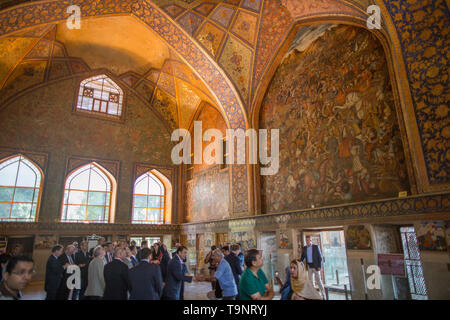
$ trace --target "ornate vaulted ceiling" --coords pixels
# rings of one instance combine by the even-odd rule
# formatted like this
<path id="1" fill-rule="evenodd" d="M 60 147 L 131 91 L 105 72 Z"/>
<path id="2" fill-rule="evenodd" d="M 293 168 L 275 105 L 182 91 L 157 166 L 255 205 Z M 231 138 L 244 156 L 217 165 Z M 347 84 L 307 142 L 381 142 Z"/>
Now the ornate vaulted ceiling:
<path id="1" fill-rule="evenodd" d="M 84 20 L 82 29 L 69 30 L 64 23 L 40 27 L 0 40 L 0 58 L 2 62 L 0 66 L 0 104 L 4 105 L 29 89 L 43 84 L 47 82 L 78 75 L 106 71 L 133 91 L 164 119 L 169 131 L 179 127 L 188 128 L 194 114 L 201 101 L 215 105 L 215 99 L 203 83 L 185 63 L 155 34 L 134 18 L 126 16 Z"/>
<path id="2" fill-rule="evenodd" d="M 248 117 L 255 100 L 255 95 L 261 95 L 265 87 L 259 88 L 264 75 L 298 16 L 308 16 L 315 12 L 326 13 L 341 11 L 357 15 L 369 4 L 370 0 L 317 0 L 313 2 L 302 0 L 283 1 L 279 0 L 152 0 L 170 19 L 180 26 L 193 41 L 220 66 L 236 90 Z M 82 19 L 83 27 L 79 30 L 70 30 L 62 23 L 57 26 L 55 39 L 58 47 L 63 46 L 68 57 L 81 58 L 89 69 L 105 68 L 117 75 L 129 74 L 128 81 L 147 97 L 149 91 L 155 91 L 160 98 L 166 94 L 158 94 L 158 90 L 154 90 L 157 83 L 132 82 L 156 72 L 149 69 L 162 70 L 164 65 L 175 64 L 181 60 L 156 33 L 150 32 L 148 27 L 129 16 L 117 16 L 108 18 Z M 195 92 L 198 98 L 214 103 L 213 96 L 200 81 L 193 88 L 178 79 L 167 80 L 166 76 L 172 68 L 165 66 L 161 80 L 161 89 L 170 95 L 162 99 L 168 101 L 174 99 L 178 106 L 186 105 L 187 101 L 197 101 L 189 94 L 187 98 L 183 92 Z M 33 41 L 28 37 L 11 37 L 0 42 L 0 46 L 16 48 L 4 59 L 0 73 L 0 83 L 4 83 L 1 77 L 21 54 Z M 184 114 L 184 107 L 179 107 L 167 120 L 173 124 L 184 126 L 189 116 Z M 132 12 L 143 1 L 137 0 L 115 1 L 104 5 L 130 7 Z M 87 7 L 102 5 L 81 0 L 75 2 L 86 3 L 82 8 L 82 16 Z M 5 8 L 20 2 L 5 1 L 1 7 Z M 38 31 L 43 27 L 38 27 L 34 32 L 39 36 Z M 192 113 L 191 105 L 187 110 Z"/>
<path id="3" fill-rule="evenodd" d="M 344 12 L 351 15 L 364 17 L 363 13 L 371 1 L 367 0 L 344 1 L 334 0 L 236 0 L 152 0 L 200 44 L 203 48 L 220 66 L 232 81 L 249 113 L 255 99 L 255 95 L 263 93 L 258 91 L 258 87 L 272 59 L 277 53 L 296 19 L 318 13 L 323 14 Z"/>

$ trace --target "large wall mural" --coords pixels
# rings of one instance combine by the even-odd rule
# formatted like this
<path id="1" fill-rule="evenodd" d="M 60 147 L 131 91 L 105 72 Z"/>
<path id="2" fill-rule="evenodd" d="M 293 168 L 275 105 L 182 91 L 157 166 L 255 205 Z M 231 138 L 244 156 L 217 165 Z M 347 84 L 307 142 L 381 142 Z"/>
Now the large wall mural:
<path id="1" fill-rule="evenodd" d="M 220 173 L 219 170 L 216 166 L 215 168 L 202 172 L 186 183 L 185 207 L 187 212 L 186 215 L 186 222 L 192 222 L 214 220 L 221 219 L 229 217 L 229 175 L 228 170 Z"/>
<path id="2" fill-rule="evenodd" d="M 186 222 L 192 222 L 214 220 L 221 219 L 229 217 L 229 167 L 221 169 L 219 165 L 214 164 L 210 165 L 204 164 L 194 164 L 192 167 L 192 179 L 186 182 L 185 206 L 186 210 Z M 226 124 L 220 112 L 210 105 L 205 104 L 196 121 L 201 121 L 203 133 L 209 129 L 219 129 L 225 137 Z M 203 151 L 210 142 L 203 142 L 202 149 Z M 191 141 L 193 146 L 194 135 L 191 135 Z"/>
<path id="3" fill-rule="evenodd" d="M 349 26 L 337 26 L 329 30 L 320 38 L 313 42 L 305 52 L 292 51 L 278 69 L 269 87 L 260 112 L 261 128 L 280 128 L 280 170 L 275 176 L 262 176 L 261 183 L 262 208 L 264 212 L 274 212 L 357 201 L 396 196 L 399 191 L 409 190 L 401 138 L 396 117 L 392 91 L 383 50 L 377 39 L 367 31 Z"/>

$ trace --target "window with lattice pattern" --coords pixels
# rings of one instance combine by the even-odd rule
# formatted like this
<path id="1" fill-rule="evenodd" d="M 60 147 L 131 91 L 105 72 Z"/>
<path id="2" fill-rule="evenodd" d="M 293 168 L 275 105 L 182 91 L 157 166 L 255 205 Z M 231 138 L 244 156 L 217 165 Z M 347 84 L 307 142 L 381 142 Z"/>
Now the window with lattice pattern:
<path id="1" fill-rule="evenodd" d="M 105 75 L 100 75 L 86 79 L 81 82 L 77 101 L 76 110 L 80 112 L 100 115 L 102 114 L 112 118 L 120 118 L 122 114 L 123 91 L 115 82 Z"/>
<path id="2" fill-rule="evenodd" d="M 164 224 L 164 218 L 165 190 L 163 183 L 151 172 L 147 172 L 137 178 L 134 186 L 133 201 L 133 210 L 132 223 L 149 224 Z"/>
<path id="3" fill-rule="evenodd" d="M 34 222 L 36 219 L 36 215 L 42 187 L 42 173 L 40 169 L 28 159 L 21 155 L 17 155 L 0 161 L 0 222 L 8 221 L 29 222 Z"/>
<path id="4" fill-rule="evenodd" d="M 64 194 L 62 216 L 61 222 L 81 222 L 104 223 L 108 223 L 110 215 L 112 191 L 112 178 L 108 176 L 103 168 L 95 163 L 91 163 L 74 171 L 67 177 L 65 185 Z"/>

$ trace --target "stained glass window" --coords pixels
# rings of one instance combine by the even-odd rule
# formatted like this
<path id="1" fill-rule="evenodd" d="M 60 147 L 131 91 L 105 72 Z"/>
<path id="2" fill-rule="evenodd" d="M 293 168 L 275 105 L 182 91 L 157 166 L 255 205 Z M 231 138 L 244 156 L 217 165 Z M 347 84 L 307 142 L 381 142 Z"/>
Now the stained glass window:
<path id="1" fill-rule="evenodd" d="M 70 174 L 66 180 L 64 194 L 62 218 L 62 222 L 82 222 L 105 223 L 109 221 L 111 206 L 111 199 L 112 193 L 111 180 L 97 164 L 91 163 L 80 168 Z"/>
<path id="2" fill-rule="evenodd" d="M 36 221 L 36 215 L 41 189 L 41 184 L 42 174 L 39 168 L 21 154 L 4 160 L 0 162 L 0 222 L 9 221 L 32 222 Z"/>
<path id="3" fill-rule="evenodd" d="M 77 103 L 77 110 L 95 114 L 105 114 L 114 117 L 121 118 L 122 110 L 123 91 L 117 84 L 105 75 L 99 75 L 83 80 L 80 85 L 79 93 Z"/>
<path id="4" fill-rule="evenodd" d="M 162 224 L 164 215 L 165 191 L 164 185 L 162 183 L 155 175 L 150 172 L 146 172 L 137 179 L 134 186 L 133 201 L 133 208 L 132 223 L 151 224 Z"/>

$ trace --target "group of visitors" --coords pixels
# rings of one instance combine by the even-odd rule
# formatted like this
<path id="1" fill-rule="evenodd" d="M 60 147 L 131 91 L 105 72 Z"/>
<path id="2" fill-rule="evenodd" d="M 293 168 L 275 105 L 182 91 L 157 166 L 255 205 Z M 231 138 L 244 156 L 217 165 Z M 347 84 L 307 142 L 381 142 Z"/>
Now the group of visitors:
<path id="1" fill-rule="evenodd" d="M 47 260 L 45 280 L 46 300 L 161 300 L 184 300 L 184 283 L 200 279 L 190 275 L 186 263 L 187 248 L 178 243 L 174 252 L 170 254 L 163 243 L 155 242 L 150 248 L 147 241 L 142 241 L 141 246 L 137 247 L 134 241 L 129 242 L 122 241 L 118 243 L 105 242 L 105 238 L 100 238 L 97 245 L 89 250 L 87 241 L 81 242 L 79 248 L 77 243 L 65 246 L 57 245 L 52 248 L 52 253 Z M 205 263 L 209 263 L 210 277 L 213 289 L 213 296 L 207 295 L 211 299 L 236 300 L 271 300 L 274 296 L 274 291 L 262 269 L 264 262 L 261 250 L 249 249 L 244 255 L 239 244 L 228 244 L 220 248 L 213 246 L 205 258 Z M 324 290 L 320 277 L 320 269 L 322 265 L 322 257 L 319 247 L 311 243 L 311 239 L 306 237 L 307 244 L 303 249 L 300 260 L 292 260 L 286 274 L 286 280 L 280 290 L 282 300 L 294 300 L 325 299 Z M 13 255 L 0 255 L 1 269 L 0 300 L 16 300 L 21 298 L 21 292 L 29 283 L 34 273 L 34 263 L 32 259 L 22 255 L 18 252 Z M 81 282 L 80 289 L 70 289 L 66 282 L 73 271 L 70 265 L 77 265 L 80 270 Z M 318 284 L 321 294 L 312 285 L 313 276 Z"/>
<path id="2" fill-rule="evenodd" d="M 209 263 L 210 279 L 213 286 L 214 294 L 215 298 L 221 298 L 224 300 L 231 300 L 235 299 L 244 300 L 271 300 L 274 296 L 274 291 L 262 269 L 264 264 L 264 260 L 260 251 L 256 249 L 251 249 L 246 252 L 245 256 L 241 253 L 239 244 L 235 244 L 230 247 L 228 245 L 219 249 L 215 246 L 211 246 L 211 251 L 205 258 L 205 263 Z M 313 244 L 309 236 L 306 236 L 306 245 L 303 249 L 301 259 L 292 261 L 286 271 L 286 281 L 281 287 L 280 291 L 282 300 L 318 300 L 325 299 L 325 294 L 320 275 L 320 271 L 322 264 L 322 255 L 318 246 Z M 321 294 L 315 289 L 312 283 L 313 277 L 318 284 Z M 245 267 L 241 262 L 240 257 L 242 257 Z M 207 297 L 213 299 L 212 294 Z"/>
<path id="3" fill-rule="evenodd" d="M 192 282 L 192 276 L 189 275 L 185 264 L 186 260 L 187 248 L 180 244 L 176 244 L 176 249 L 171 258 L 165 244 L 158 242 L 149 247 L 147 240 L 141 241 L 141 246 L 137 247 L 135 241 L 128 242 L 122 241 L 117 243 L 105 242 L 105 238 L 100 238 L 97 245 L 88 251 L 88 242 L 82 241 L 78 250 L 76 244 L 70 244 L 64 248 L 60 244 L 53 247 L 51 255 L 48 259 L 46 269 L 45 288 L 47 300 L 129 300 L 158 300 L 162 299 L 173 300 L 183 299 L 184 281 Z M 69 266 L 75 264 L 80 268 L 81 280 L 81 288 L 70 290 L 67 284 L 67 280 L 71 274 L 67 271 Z"/>

